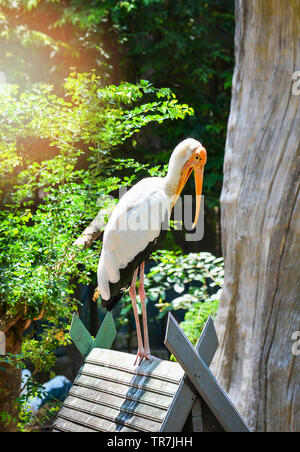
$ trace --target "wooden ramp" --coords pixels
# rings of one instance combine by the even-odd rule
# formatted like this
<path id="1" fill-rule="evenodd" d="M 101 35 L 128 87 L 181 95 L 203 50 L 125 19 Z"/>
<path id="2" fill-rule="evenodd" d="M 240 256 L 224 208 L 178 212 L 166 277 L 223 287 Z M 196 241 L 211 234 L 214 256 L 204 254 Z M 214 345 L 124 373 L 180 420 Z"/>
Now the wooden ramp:
<path id="1" fill-rule="evenodd" d="M 212 319 L 209 319 L 195 349 L 188 340 L 173 317 L 169 315 L 165 344 L 174 354 L 179 362 L 163 361 L 155 359 L 151 362 L 145 361 L 139 366 L 134 365 L 135 355 L 109 350 L 116 334 L 112 316 L 108 313 L 95 339 L 91 337 L 76 315 L 74 316 L 70 333 L 73 340 L 85 358 L 84 362 L 64 403 L 53 425 L 52 432 L 145 432 L 222 431 L 246 432 L 251 430 L 208 369 L 218 345 L 218 341 Z"/>
<path id="2" fill-rule="evenodd" d="M 53 426 L 54 431 L 78 431 L 79 426 L 81 431 L 138 432 L 159 432 L 166 417 L 169 408 L 173 401 L 184 373 L 180 365 L 176 363 L 156 360 L 150 363 L 145 361 L 138 367 L 134 366 L 135 355 L 102 349 L 94 348 L 87 357 Z"/>

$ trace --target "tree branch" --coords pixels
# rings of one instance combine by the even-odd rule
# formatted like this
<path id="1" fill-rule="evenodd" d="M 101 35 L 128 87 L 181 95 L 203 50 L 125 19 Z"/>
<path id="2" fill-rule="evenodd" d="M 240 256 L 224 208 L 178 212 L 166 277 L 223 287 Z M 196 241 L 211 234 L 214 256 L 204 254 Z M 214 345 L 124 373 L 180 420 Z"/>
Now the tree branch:
<path id="1" fill-rule="evenodd" d="M 23 315 L 16 313 L 11 314 L 9 311 L 2 316 L 1 315 L 0 322 L 0 331 L 4 332 L 5 333 L 11 328 L 15 325 L 15 324 L 22 316 Z"/>
<path id="2" fill-rule="evenodd" d="M 81 247 L 85 249 L 89 248 L 93 243 L 96 240 L 100 237 L 106 224 L 107 220 L 112 213 L 113 207 L 109 207 L 101 210 L 100 211 L 93 221 L 90 224 L 83 232 L 75 241 L 72 246 L 74 247 L 76 246 Z"/>

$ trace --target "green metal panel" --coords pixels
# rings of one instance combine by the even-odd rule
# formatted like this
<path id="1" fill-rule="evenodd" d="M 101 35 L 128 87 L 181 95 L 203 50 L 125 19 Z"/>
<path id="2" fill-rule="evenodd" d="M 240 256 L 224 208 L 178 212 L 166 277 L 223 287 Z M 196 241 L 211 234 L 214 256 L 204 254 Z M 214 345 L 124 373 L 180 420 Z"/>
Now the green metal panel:
<path id="1" fill-rule="evenodd" d="M 94 341 L 92 337 L 78 316 L 74 312 L 73 316 L 70 331 L 70 335 L 74 343 L 79 351 L 83 357 L 86 357 L 93 347 Z"/>
<path id="2" fill-rule="evenodd" d="M 111 312 L 108 312 L 105 317 L 99 330 L 95 338 L 93 348 L 95 348 L 110 349 L 115 339 L 117 333 L 113 318 Z"/>
<path id="3" fill-rule="evenodd" d="M 93 348 L 110 348 L 115 338 L 117 333 L 112 315 L 109 311 L 104 319 L 100 328 L 94 340 L 78 316 L 74 312 L 73 316 L 70 331 L 70 335 L 74 343 L 83 357 L 87 357 Z"/>

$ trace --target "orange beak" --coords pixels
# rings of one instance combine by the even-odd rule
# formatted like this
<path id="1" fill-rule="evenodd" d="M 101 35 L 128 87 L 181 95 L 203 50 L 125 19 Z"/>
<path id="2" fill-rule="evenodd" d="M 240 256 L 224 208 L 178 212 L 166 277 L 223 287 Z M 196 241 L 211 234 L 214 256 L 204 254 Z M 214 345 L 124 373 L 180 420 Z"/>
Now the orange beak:
<path id="1" fill-rule="evenodd" d="M 206 163 L 207 159 L 207 155 L 206 151 L 204 147 L 197 147 L 192 156 L 186 163 L 183 168 L 181 176 L 176 193 L 175 201 L 174 201 L 173 205 L 175 204 L 182 191 L 188 180 L 192 172 L 194 171 L 195 182 L 196 200 L 196 209 L 194 222 L 192 228 L 194 229 L 198 221 L 200 212 L 201 204 L 201 198 L 203 182 L 204 167 Z"/>

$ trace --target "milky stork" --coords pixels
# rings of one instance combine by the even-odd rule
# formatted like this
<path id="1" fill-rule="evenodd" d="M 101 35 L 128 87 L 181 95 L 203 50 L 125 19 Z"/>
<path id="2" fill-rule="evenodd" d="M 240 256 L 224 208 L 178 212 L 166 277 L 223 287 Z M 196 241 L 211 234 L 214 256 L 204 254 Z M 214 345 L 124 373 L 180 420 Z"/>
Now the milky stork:
<path id="1" fill-rule="evenodd" d="M 136 325 L 138 345 L 138 350 L 135 364 L 145 359 L 151 359 L 148 332 L 146 305 L 146 295 L 144 287 L 144 269 L 145 261 L 155 249 L 158 241 L 165 234 L 169 224 L 171 211 L 193 170 L 195 175 L 196 203 L 196 209 L 193 227 L 195 227 L 199 216 L 203 179 L 204 166 L 206 162 L 206 151 L 199 141 L 189 138 L 180 143 L 173 152 L 170 159 L 166 178 L 152 177 L 143 179 L 130 189 L 120 200 L 113 212 L 105 228 L 103 239 L 103 245 L 97 271 L 98 283 L 94 299 L 97 299 L 101 294 L 102 306 L 110 311 L 121 298 L 128 287 L 132 303 Z M 144 344 L 142 337 L 136 298 L 136 282 L 139 268 L 140 274 L 139 294 L 141 303 L 144 332 Z"/>

